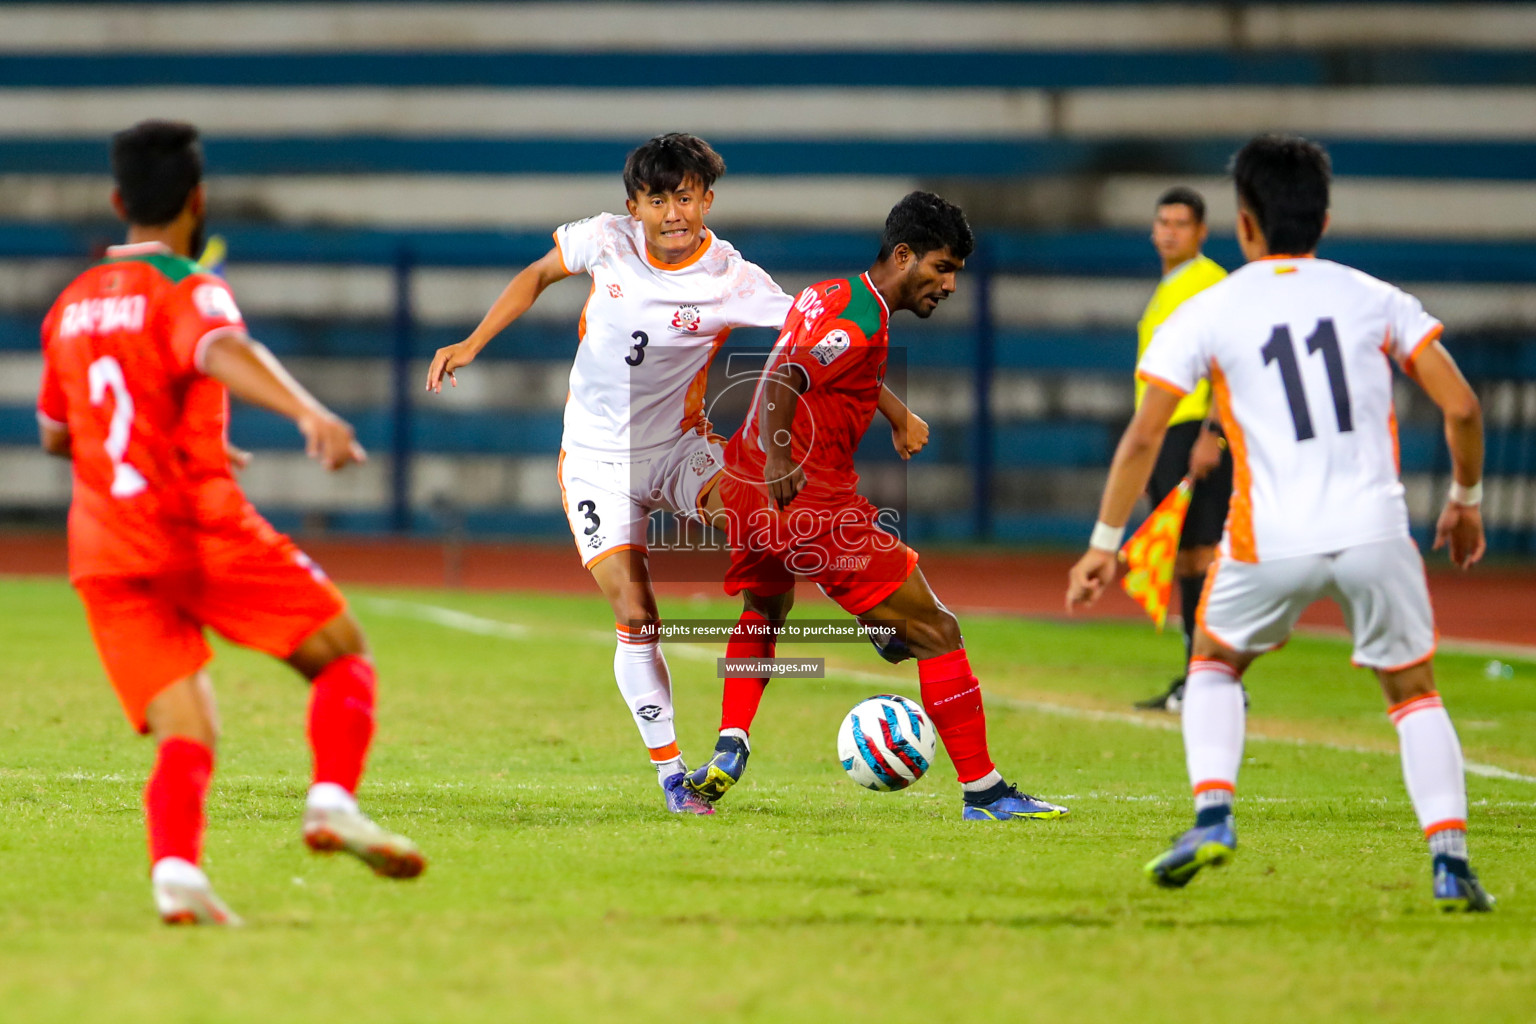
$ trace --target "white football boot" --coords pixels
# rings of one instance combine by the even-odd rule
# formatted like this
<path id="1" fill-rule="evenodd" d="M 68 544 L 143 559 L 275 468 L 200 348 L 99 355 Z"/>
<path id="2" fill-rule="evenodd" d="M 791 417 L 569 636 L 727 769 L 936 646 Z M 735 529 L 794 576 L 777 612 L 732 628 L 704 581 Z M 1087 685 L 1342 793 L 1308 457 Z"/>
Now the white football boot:
<path id="1" fill-rule="evenodd" d="M 361 860 L 380 876 L 399 879 L 415 878 L 425 870 L 426 861 L 418 848 L 410 839 L 383 829 L 355 807 L 350 809 L 311 806 L 306 809 L 303 825 L 303 840 L 316 853 L 346 852 Z"/>
<path id="2" fill-rule="evenodd" d="M 213 892 L 210 882 L 200 868 L 183 859 L 168 856 L 155 864 L 152 873 L 152 885 L 155 902 L 162 920 L 168 924 L 203 924 L 229 926 L 240 926 L 244 922 Z"/>

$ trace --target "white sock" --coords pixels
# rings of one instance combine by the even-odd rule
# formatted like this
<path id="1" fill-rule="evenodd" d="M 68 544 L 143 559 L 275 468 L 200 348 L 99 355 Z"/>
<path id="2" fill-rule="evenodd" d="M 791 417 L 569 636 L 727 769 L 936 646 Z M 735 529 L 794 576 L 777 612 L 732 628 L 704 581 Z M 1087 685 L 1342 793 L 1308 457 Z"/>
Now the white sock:
<path id="1" fill-rule="evenodd" d="M 152 870 L 152 884 L 157 885 L 174 884 L 192 887 L 208 886 L 208 880 L 205 874 L 199 867 L 184 859 L 176 857 L 164 857 L 154 863 Z"/>
<path id="2" fill-rule="evenodd" d="M 306 800 L 306 807 L 311 809 L 355 813 L 359 809 L 355 798 L 342 787 L 334 783 L 315 783 L 309 788 Z"/>
<path id="3" fill-rule="evenodd" d="M 983 792 L 1004 781 L 998 770 L 994 768 L 992 771 L 978 779 L 962 784 L 963 792 Z"/>
<path id="4" fill-rule="evenodd" d="M 1243 688 L 1236 672 L 1224 663 L 1206 659 L 1195 659 L 1190 662 L 1185 685 L 1182 722 L 1187 767 L 1191 784 L 1197 795 L 1212 790 L 1234 791 L 1244 747 L 1245 713 Z"/>
<path id="5" fill-rule="evenodd" d="M 645 746 L 652 751 L 674 745 L 676 740 L 670 676 L 666 661 L 657 641 L 635 643 L 626 638 L 625 627 L 619 627 L 619 641 L 616 646 L 614 669 L 617 685 L 633 717 Z"/>
<path id="6" fill-rule="evenodd" d="M 1421 827 L 1430 834 L 1430 830 L 1461 829 L 1464 833 L 1467 810 L 1462 753 L 1457 735 L 1438 694 L 1433 692 L 1395 706 L 1389 714 L 1398 732 L 1405 783 Z"/>
<path id="7" fill-rule="evenodd" d="M 686 771 L 686 765 L 681 755 L 669 759 L 651 762 L 657 773 L 658 783 L 664 786 L 667 779 L 672 776 Z"/>
<path id="8" fill-rule="evenodd" d="M 739 739 L 750 753 L 750 743 L 747 732 L 742 729 L 733 727 L 721 730 L 719 735 L 723 738 L 729 737 Z"/>

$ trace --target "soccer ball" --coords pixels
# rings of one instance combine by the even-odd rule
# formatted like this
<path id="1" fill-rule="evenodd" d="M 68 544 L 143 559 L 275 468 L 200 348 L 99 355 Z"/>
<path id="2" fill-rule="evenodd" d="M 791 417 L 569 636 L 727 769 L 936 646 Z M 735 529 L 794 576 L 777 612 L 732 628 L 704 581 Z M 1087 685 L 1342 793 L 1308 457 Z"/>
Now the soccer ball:
<path id="1" fill-rule="evenodd" d="M 932 723 L 921 707 L 908 698 L 883 693 L 863 700 L 850 711 L 841 724 L 838 736 L 838 753 L 843 768 L 856 783 L 871 790 L 888 791 L 904 789 L 923 776 L 935 758 L 936 736 Z"/>

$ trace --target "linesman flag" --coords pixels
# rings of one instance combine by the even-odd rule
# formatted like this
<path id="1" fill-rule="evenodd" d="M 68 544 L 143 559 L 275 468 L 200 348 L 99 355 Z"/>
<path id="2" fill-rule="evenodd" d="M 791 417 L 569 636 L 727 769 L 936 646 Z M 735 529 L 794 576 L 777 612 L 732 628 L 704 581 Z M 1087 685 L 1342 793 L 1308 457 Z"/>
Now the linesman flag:
<path id="1" fill-rule="evenodd" d="M 1173 572 L 1184 521 L 1190 503 L 1193 483 L 1187 476 L 1154 510 L 1123 546 L 1118 555 L 1125 568 L 1121 586 L 1131 598 L 1141 605 L 1160 631 L 1164 628 L 1170 603 Z"/>

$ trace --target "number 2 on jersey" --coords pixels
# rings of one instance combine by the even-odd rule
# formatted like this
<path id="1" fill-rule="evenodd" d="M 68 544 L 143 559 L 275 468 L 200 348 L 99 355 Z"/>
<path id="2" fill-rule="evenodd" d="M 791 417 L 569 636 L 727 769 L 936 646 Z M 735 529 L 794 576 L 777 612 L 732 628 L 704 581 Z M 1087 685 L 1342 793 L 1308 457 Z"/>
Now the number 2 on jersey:
<path id="1" fill-rule="evenodd" d="M 1268 341 L 1261 350 L 1265 364 L 1277 363 L 1298 442 L 1315 438 L 1315 431 L 1302 383 L 1300 366 L 1289 327 L 1282 324 L 1274 327 Z M 1307 340 L 1307 353 L 1312 356 L 1322 351 L 1339 432 L 1346 433 L 1353 430 L 1351 405 L 1341 352 L 1333 321 L 1323 317 Z"/>
<path id="2" fill-rule="evenodd" d="M 121 499 L 132 497 L 147 489 L 147 483 L 141 474 L 125 460 L 134 414 L 134 406 L 120 363 L 111 355 L 98 358 L 88 368 L 89 397 L 93 406 L 101 406 L 109 391 L 113 394 L 114 404 L 108 432 L 104 447 L 114 467 L 114 476 L 110 491 L 113 497 Z"/>

